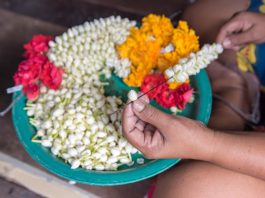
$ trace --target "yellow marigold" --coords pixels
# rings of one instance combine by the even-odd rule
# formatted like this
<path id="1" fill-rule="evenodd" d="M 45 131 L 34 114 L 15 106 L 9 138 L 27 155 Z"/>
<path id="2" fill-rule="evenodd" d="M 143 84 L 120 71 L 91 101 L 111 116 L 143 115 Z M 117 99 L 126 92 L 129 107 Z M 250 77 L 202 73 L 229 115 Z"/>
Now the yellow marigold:
<path id="1" fill-rule="evenodd" d="M 175 89 L 184 83 L 177 82 L 173 81 L 175 82 L 168 83 L 169 87 L 169 89 L 175 90 L 173 89 Z M 190 81 L 191 80 L 186 80 L 185 83 L 189 83 Z"/>
<path id="2" fill-rule="evenodd" d="M 173 35 L 171 43 L 172 43 L 174 47 L 174 51 L 162 54 L 160 56 L 158 60 L 158 64 L 157 65 L 159 70 L 162 72 L 166 69 L 176 64 L 179 60 L 181 58 L 185 57 L 192 52 L 194 52 L 198 51 L 199 47 L 199 43 L 198 38 L 195 33 L 194 30 L 190 29 L 189 28 L 187 23 L 183 21 L 179 21 L 178 25 L 176 29 L 174 29 Z"/>
<path id="3" fill-rule="evenodd" d="M 162 72 L 168 68 L 174 65 L 179 61 L 180 57 L 174 50 L 173 52 L 161 54 L 160 55 L 158 59 L 157 66 L 158 69 Z"/>
<path id="4" fill-rule="evenodd" d="M 168 18 L 164 16 L 160 16 L 152 14 L 151 14 L 146 17 L 143 18 L 142 23 L 141 30 L 144 34 L 149 35 L 154 37 L 154 39 L 158 40 L 161 45 L 165 45 L 169 43 L 172 37 L 174 28 L 169 18 Z"/>
<path id="5" fill-rule="evenodd" d="M 175 47 L 175 51 L 180 57 L 184 57 L 191 53 L 191 52 L 195 52 L 199 50 L 199 41 L 197 36 L 196 35 L 194 30 L 193 29 L 189 29 L 187 22 L 183 21 L 179 21 L 178 26 L 174 31 L 172 41 L 172 43 Z"/>
<path id="6" fill-rule="evenodd" d="M 162 72 L 166 69 L 176 64 L 179 60 L 181 58 L 188 55 L 189 53 L 197 51 L 199 48 L 198 38 L 193 30 L 189 29 L 187 23 L 183 21 L 180 21 L 177 28 L 175 30 L 169 18 L 152 14 L 142 19 L 142 25 L 140 28 L 134 27 L 130 29 L 130 34 L 126 40 L 121 46 L 117 46 L 117 50 L 121 58 L 128 58 L 131 62 L 131 72 L 128 77 L 124 79 L 125 83 L 130 86 L 141 86 L 143 80 L 145 76 L 149 74 L 152 70 L 157 69 Z M 173 52 L 168 52 L 161 54 L 161 49 L 165 47 L 170 44 L 173 44 L 174 48 Z"/>

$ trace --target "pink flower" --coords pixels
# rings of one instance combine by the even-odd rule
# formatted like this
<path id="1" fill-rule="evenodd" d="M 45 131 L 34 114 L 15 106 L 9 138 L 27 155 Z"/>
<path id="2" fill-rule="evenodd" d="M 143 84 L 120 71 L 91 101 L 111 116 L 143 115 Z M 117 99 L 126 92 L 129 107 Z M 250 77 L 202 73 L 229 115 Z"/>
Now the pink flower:
<path id="1" fill-rule="evenodd" d="M 60 86 L 62 81 L 62 75 L 64 71 L 61 67 L 56 67 L 53 63 L 49 62 L 48 61 L 45 65 L 44 63 L 42 70 L 40 78 L 41 82 L 46 86 L 51 89 L 57 90 Z"/>
<path id="2" fill-rule="evenodd" d="M 193 89 L 191 89 L 190 85 L 186 83 L 185 83 L 181 85 L 176 89 L 175 96 L 175 98 L 177 106 L 180 109 L 184 109 L 186 105 L 190 99 L 193 93 Z"/>
<path id="3" fill-rule="evenodd" d="M 24 57 L 28 58 L 33 57 L 39 54 L 43 54 L 47 52 L 49 48 L 49 47 L 48 43 L 54 38 L 51 36 L 47 36 L 39 34 L 32 37 L 31 41 L 24 45 L 24 49 L 27 51 L 24 53 Z"/>
<path id="4" fill-rule="evenodd" d="M 38 98 L 39 94 L 39 86 L 36 84 L 30 84 L 28 85 L 23 87 L 23 92 L 27 97 L 29 100 L 36 100 Z"/>

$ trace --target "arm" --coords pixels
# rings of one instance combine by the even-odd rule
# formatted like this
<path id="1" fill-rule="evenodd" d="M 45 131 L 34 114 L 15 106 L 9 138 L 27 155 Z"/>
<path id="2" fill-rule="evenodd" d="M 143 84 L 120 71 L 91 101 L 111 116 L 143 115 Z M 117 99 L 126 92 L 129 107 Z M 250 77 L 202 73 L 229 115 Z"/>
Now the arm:
<path id="1" fill-rule="evenodd" d="M 123 132 L 128 141 L 141 151 L 147 158 L 157 159 L 164 158 L 180 158 L 201 160 L 210 162 L 223 167 L 265 180 L 265 137 L 263 134 L 242 132 L 230 134 L 209 129 L 200 123 L 183 117 L 168 115 L 150 106 L 145 99 L 139 99 L 126 107 L 123 113 Z"/>
<path id="2" fill-rule="evenodd" d="M 215 132 L 214 143 L 212 146 L 212 153 L 208 161 L 226 168 L 236 171 L 265 180 L 265 138 L 264 134 L 251 132 L 231 133 Z"/>

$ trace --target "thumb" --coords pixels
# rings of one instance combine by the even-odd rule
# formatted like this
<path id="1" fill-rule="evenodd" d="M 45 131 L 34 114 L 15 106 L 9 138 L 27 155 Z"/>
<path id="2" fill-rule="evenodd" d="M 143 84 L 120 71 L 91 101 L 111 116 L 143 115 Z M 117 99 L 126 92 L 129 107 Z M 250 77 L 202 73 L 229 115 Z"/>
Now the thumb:
<path id="1" fill-rule="evenodd" d="M 167 123 L 171 120 L 171 116 L 170 116 L 159 110 L 153 107 L 147 103 L 143 100 L 141 99 L 139 99 L 133 102 L 133 109 L 138 118 L 156 127 L 161 130 L 165 129 L 168 125 L 170 123 Z"/>

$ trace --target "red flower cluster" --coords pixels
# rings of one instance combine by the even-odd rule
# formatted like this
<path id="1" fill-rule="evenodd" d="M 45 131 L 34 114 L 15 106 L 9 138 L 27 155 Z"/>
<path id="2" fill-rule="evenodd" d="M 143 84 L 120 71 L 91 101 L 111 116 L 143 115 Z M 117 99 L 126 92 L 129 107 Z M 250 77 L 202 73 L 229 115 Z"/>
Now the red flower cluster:
<path id="1" fill-rule="evenodd" d="M 27 51 L 24 53 L 24 57 L 28 58 L 33 57 L 40 54 L 43 55 L 48 51 L 49 47 L 48 45 L 49 41 L 53 40 L 53 37 L 51 36 L 40 35 L 37 35 L 33 36 L 30 42 L 24 45 L 24 49 Z"/>
<path id="2" fill-rule="evenodd" d="M 46 54 L 48 50 L 48 43 L 52 38 L 51 36 L 37 35 L 32 38 L 30 42 L 24 45 L 25 52 L 24 55 L 27 59 L 23 61 L 19 64 L 18 69 L 14 76 L 14 80 L 16 85 L 23 85 L 23 92 L 29 100 L 34 100 L 38 97 L 39 93 L 39 84 L 42 83 L 49 88 L 55 90 L 59 88 L 61 84 L 62 80 L 63 69 L 61 67 L 57 67 L 47 59 Z"/>
<path id="3" fill-rule="evenodd" d="M 185 83 L 179 86 L 177 89 L 173 90 L 169 89 L 169 87 L 165 78 L 162 74 L 150 74 L 145 77 L 143 83 L 141 87 L 141 92 L 144 93 L 149 92 L 147 94 L 150 100 L 151 99 L 155 99 L 157 103 L 166 108 L 170 108 L 171 107 L 176 106 L 180 109 L 184 109 L 187 103 L 191 97 L 193 92 L 193 91 L 188 83 Z M 150 89 L 154 88 L 152 91 L 148 92 Z M 159 86 L 156 88 L 153 87 Z"/>

